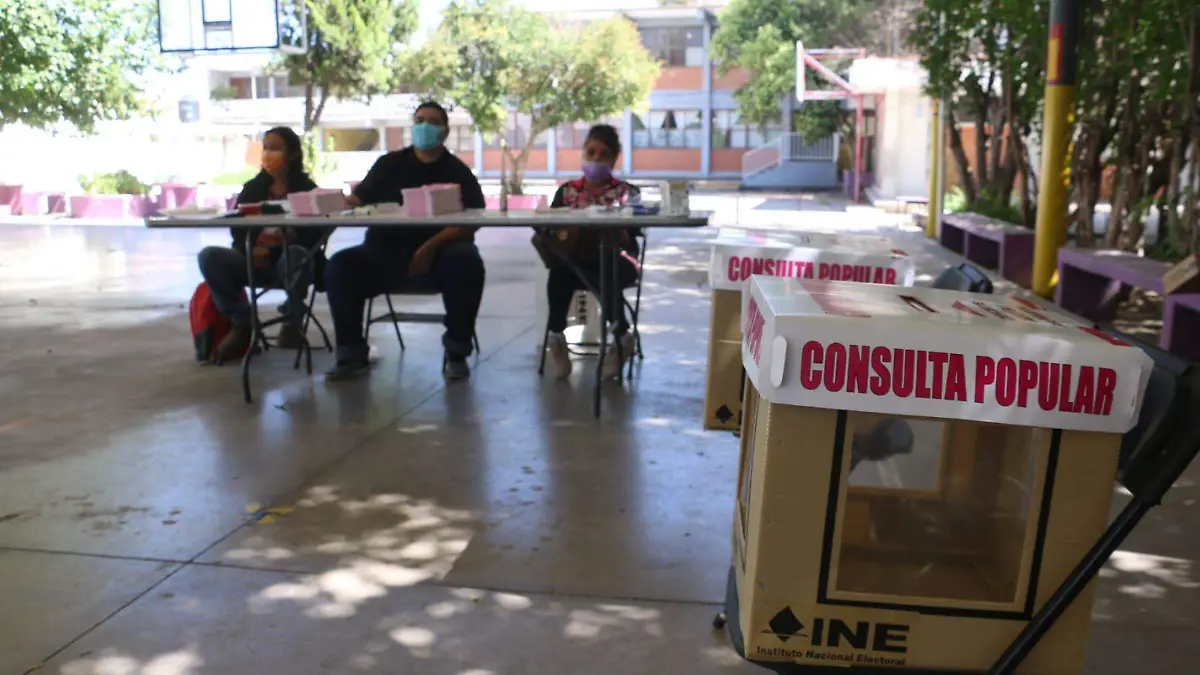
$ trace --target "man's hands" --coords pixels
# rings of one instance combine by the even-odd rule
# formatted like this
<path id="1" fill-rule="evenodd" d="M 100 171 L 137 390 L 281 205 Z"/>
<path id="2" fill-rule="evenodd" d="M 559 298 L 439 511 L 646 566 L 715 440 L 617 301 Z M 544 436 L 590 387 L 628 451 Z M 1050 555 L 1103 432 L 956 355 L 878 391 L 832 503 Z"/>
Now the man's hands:
<path id="1" fill-rule="evenodd" d="M 414 253 L 410 262 L 408 273 L 410 279 L 422 276 L 428 273 L 431 269 L 433 260 L 437 247 L 436 242 L 431 239 L 418 248 Z"/>
<path id="2" fill-rule="evenodd" d="M 448 226 L 428 240 L 414 252 L 409 269 L 409 278 L 420 276 L 430 272 L 436 252 L 442 245 L 461 240 L 473 241 L 476 229 L 472 228 Z"/>
<path id="3" fill-rule="evenodd" d="M 268 248 L 260 246 L 255 246 L 252 253 L 254 266 L 257 268 L 264 268 L 269 266 L 270 262 L 271 254 Z"/>

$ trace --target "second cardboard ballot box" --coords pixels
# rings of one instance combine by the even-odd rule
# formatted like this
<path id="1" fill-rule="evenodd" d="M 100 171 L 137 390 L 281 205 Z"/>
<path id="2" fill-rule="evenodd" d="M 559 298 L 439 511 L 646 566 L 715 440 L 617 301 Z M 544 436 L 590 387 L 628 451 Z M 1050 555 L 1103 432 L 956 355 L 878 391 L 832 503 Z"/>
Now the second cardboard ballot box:
<path id="1" fill-rule="evenodd" d="M 1135 424 L 1152 364 L 1144 352 L 1031 301 L 926 289 L 753 277 L 744 296 L 742 357 L 747 379 L 728 621 L 736 644 L 747 659 L 813 673 L 855 672 L 845 668 L 985 672 L 1072 570 L 1106 527 L 1122 434 Z M 1016 672 L 1040 675 L 1082 674 L 1092 600 L 1090 586 L 1067 610 Z"/>
<path id="2" fill-rule="evenodd" d="M 850 280 L 911 287 L 915 276 L 914 262 L 900 249 L 885 237 L 811 232 L 761 231 L 723 228 L 713 247 L 710 271 L 712 296 L 704 420 L 704 429 L 736 431 L 741 425 L 741 292 L 746 280 L 753 274 L 795 278 Z"/>

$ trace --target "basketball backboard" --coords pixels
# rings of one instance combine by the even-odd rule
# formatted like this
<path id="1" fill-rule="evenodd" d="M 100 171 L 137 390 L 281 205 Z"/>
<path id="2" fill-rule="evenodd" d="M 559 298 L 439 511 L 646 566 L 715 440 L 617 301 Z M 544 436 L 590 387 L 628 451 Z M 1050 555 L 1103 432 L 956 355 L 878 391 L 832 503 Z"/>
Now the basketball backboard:
<path id="1" fill-rule="evenodd" d="M 278 51 L 286 53 L 304 53 L 307 49 L 307 13 L 305 0 L 157 0 L 160 50 L 165 53 L 185 53 L 259 51 Z"/>

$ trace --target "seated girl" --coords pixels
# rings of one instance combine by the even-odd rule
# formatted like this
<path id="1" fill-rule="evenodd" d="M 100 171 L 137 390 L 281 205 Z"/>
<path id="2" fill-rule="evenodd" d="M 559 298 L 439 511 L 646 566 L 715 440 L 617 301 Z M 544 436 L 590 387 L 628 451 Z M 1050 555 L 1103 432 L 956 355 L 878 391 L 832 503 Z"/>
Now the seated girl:
<path id="1" fill-rule="evenodd" d="M 547 349 L 552 371 L 559 378 L 568 377 L 573 368 L 564 334 L 571 301 L 576 292 L 599 287 L 601 277 L 606 297 L 600 299 L 605 326 L 611 328 L 614 339 L 602 365 L 602 377 L 608 379 L 619 378 L 625 361 L 632 356 L 636 346 L 634 338 L 628 332 L 630 327 L 622 290 L 635 284 L 638 277 L 637 261 L 638 257 L 637 228 L 629 228 L 622 231 L 616 279 L 612 279 L 612 251 L 607 249 L 601 257 L 597 235 L 594 230 L 566 229 L 542 234 L 554 238 L 559 252 L 568 256 L 579 271 L 565 264 L 556 263 L 551 255 L 542 255 L 550 267 L 546 292 L 549 311 Z M 640 195 L 637 188 L 614 177 L 613 168 L 622 151 L 618 131 L 610 125 L 595 125 L 589 131 L 583 147 L 582 177 L 561 185 L 552 201 L 551 208 L 585 208 L 592 205 L 617 206 L 637 201 Z"/>
<path id="2" fill-rule="evenodd" d="M 251 256 L 255 268 L 253 286 L 281 288 L 288 294 L 288 302 L 279 309 L 286 319 L 279 331 L 277 342 L 280 348 L 298 348 L 302 342 L 301 327 L 305 311 L 305 296 L 314 271 L 308 257 L 328 232 L 317 228 L 286 229 L 237 226 L 231 228 L 232 247 L 207 247 L 198 254 L 199 267 L 217 309 L 230 320 L 232 328 L 216 349 L 218 363 L 243 352 L 251 345 L 250 305 L 243 295 L 243 290 L 251 285 L 247 268 L 247 256 Z M 238 205 L 286 199 L 288 194 L 316 189 L 316 185 L 303 168 L 303 152 L 299 136 L 291 128 L 279 127 L 268 130 L 263 139 L 262 170 L 244 186 L 237 200 Z M 292 279 L 285 280 L 285 242 Z M 248 230 L 253 243 L 250 251 L 246 250 Z M 318 266 L 324 261 L 319 254 L 312 264 Z"/>

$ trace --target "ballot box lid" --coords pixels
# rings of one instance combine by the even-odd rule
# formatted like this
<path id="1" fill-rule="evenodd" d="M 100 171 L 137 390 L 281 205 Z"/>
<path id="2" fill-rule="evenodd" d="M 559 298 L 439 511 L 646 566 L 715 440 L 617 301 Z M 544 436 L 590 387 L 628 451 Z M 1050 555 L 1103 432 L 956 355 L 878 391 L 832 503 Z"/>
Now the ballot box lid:
<path id="1" fill-rule="evenodd" d="M 721 228 L 713 245 L 710 269 L 710 283 L 715 290 L 742 290 L 746 279 L 753 274 L 795 278 L 850 280 L 908 286 L 915 280 L 915 264 L 905 251 L 886 237 L 869 235 L 847 235 L 838 233 Z"/>
<path id="2" fill-rule="evenodd" d="M 899 288 L 870 284 L 755 276 L 751 277 L 743 297 L 743 365 L 759 393 L 773 403 L 889 414 L 968 420 L 1061 429 L 1123 433 L 1135 425 L 1152 364 L 1143 351 L 1028 298 L 985 295 L 926 288 Z"/>

